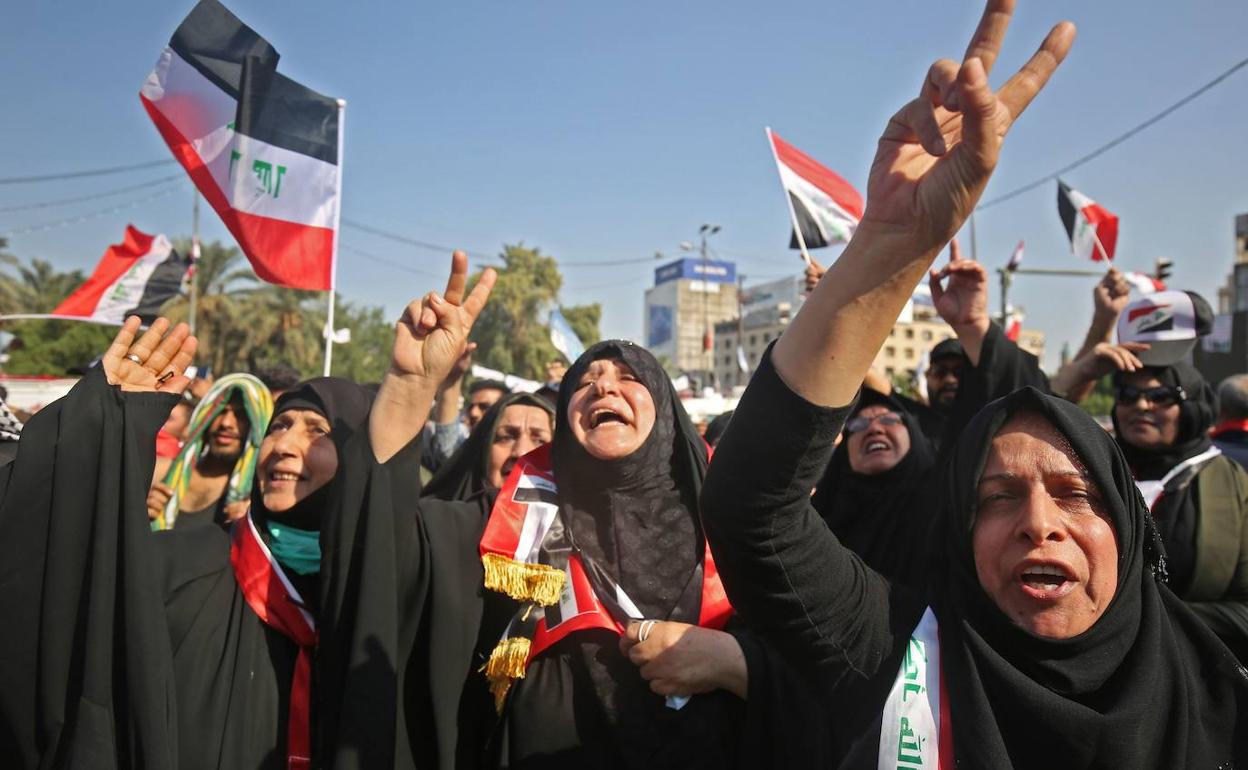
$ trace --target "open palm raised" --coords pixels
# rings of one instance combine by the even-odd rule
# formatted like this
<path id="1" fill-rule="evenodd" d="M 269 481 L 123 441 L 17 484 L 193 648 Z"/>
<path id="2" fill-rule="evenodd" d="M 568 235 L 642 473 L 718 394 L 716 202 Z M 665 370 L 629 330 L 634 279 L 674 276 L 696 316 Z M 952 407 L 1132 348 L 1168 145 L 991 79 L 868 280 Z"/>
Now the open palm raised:
<path id="1" fill-rule="evenodd" d="M 944 58 L 931 66 L 918 97 L 905 105 L 892 118 L 881 137 L 869 175 L 867 199 L 863 222 L 913 239 L 931 251 L 941 248 L 957 231 L 974 208 L 995 167 L 1005 135 L 1055 71 L 1074 41 L 1075 28 L 1069 21 L 1056 25 L 1030 60 L 995 93 L 987 82 L 1014 9 L 1014 0 L 989 0 L 961 64 Z"/>

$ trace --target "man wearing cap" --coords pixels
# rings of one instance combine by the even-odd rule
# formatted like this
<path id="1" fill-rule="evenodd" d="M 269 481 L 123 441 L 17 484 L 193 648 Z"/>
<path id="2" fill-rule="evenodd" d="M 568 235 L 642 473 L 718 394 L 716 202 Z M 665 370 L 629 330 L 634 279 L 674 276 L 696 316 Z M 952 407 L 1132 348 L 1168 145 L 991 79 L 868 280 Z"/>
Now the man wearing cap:
<path id="1" fill-rule="evenodd" d="M 1006 337 L 1000 326 L 992 322 L 988 311 L 987 272 L 980 263 L 963 257 L 956 239 L 950 244 L 950 261 L 942 270 L 931 270 L 928 283 L 934 307 L 941 318 L 954 330 L 958 338 L 942 340 L 929 353 L 930 364 L 926 372 L 927 403 L 898 398 L 918 419 L 920 430 L 936 449 L 956 438 L 957 427 L 965 421 L 952 419 L 957 405 L 982 404 L 992 400 L 1000 384 L 1006 382 L 1030 385 L 1047 392 L 1049 385 L 1036 357 L 1020 348 Z"/>
<path id="2" fill-rule="evenodd" d="M 917 418 L 921 432 L 936 447 L 940 446 L 957 394 L 960 379 L 965 367 L 970 365 L 962 345 L 956 337 L 942 341 L 933 347 L 929 354 L 929 364 L 924 373 L 927 396 L 926 403 L 894 393 L 895 398 Z"/>
<path id="3" fill-rule="evenodd" d="M 1248 474 L 1215 445 L 1209 434 L 1219 414 L 1218 397 L 1197 370 L 1185 361 L 1200 336 L 1211 331 L 1213 314 L 1206 301 L 1194 292 L 1168 291 L 1147 295 L 1126 306 L 1117 325 L 1118 345 L 1103 343 L 1065 368 L 1054 383 L 1072 386 L 1066 393 L 1086 393 L 1088 383 L 1112 374 L 1115 403 L 1111 414 L 1116 439 L 1128 462 L 1142 496 L 1152 512 L 1165 551 L 1168 587 L 1194 610 L 1243 662 L 1248 660 Z"/>

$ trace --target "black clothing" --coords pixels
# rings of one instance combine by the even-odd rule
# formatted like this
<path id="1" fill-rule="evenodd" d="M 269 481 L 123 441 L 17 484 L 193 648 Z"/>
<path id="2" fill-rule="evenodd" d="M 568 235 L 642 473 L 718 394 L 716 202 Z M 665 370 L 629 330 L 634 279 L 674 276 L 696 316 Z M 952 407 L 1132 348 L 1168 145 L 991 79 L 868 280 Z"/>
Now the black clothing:
<path id="1" fill-rule="evenodd" d="M 442 465 L 422 491 L 422 495 L 448 501 L 465 500 L 486 489 L 489 475 L 490 451 L 498 425 L 504 411 L 508 406 L 517 405 L 533 406 L 545 410 L 552 418 L 553 428 L 553 405 L 536 396 L 525 393 L 517 393 L 504 396 L 487 411 L 478 424 L 450 458 Z"/>
<path id="2" fill-rule="evenodd" d="M 847 419 L 869 406 L 884 406 L 901 416 L 910 441 L 909 451 L 894 467 L 884 472 L 871 475 L 857 473 L 850 465 L 848 432 L 836 449 L 810 501 L 842 545 L 856 553 L 871 568 L 904 584 L 912 585 L 926 577 L 927 554 L 931 551 L 931 518 L 924 501 L 930 499 L 937 454 L 919 427 L 917 418 L 896 399 L 865 388 Z"/>
<path id="3" fill-rule="evenodd" d="M 226 517 L 225 506 L 226 495 L 223 493 L 216 501 L 197 511 L 180 511 L 174 523 L 174 529 L 187 529 L 214 525 L 227 529 L 229 524 Z"/>
<path id="4" fill-rule="evenodd" d="M 743 619 L 766 633 L 819 676 L 835 703 L 847 704 L 832 723 L 840 767 L 877 768 L 882 707 L 896 676 L 909 635 L 928 605 L 939 620 L 942 679 L 949 696 L 955 757 L 962 767 L 1219 767 L 1248 760 L 1248 676 L 1207 627 L 1154 576 L 1161 554 L 1151 522 L 1124 460 L 1111 438 L 1077 407 L 1029 388 L 988 405 L 967 427 L 952 452 L 941 495 L 928 504 L 944 542 L 943 561 L 919 592 L 890 583 L 837 542 L 812 508 L 805 492 L 827 462 L 831 441 L 848 410 L 816 407 L 789 390 L 767 358 L 758 369 L 719 448 L 702 497 L 705 526 L 731 599 Z M 1013 625 L 980 588 L 970 547 L 976 488 L 994 435 L 1009 416 L 1022 411 L 1039 412 L 1066 437 L 1086 466 L 1118 533 L 1118 592 L 1095 626 L 1067 641 L 1039 638 Z"/>
<path id="5" fill-rule="evenodd" d="M 1208 434 L 1218 414 L 1217 396 L 1213 389 L 1191 365 L 1180 362 L 1167 367 L 1145 369 L 1165 386 L 1183 389 L 1186 398 L 1181 401 L 1178 434 L 1174 444 L 1150 450 L 1136 448 L 1123 439 L 1115 407 L 1111 412 L 1118 443 L 1127 459 L 1135 477 L 1140 480 L 1159 480 L 1181 462 L 1208 450 L 1212 444 Z M 1188 484 L 1184 488 L 1168 491 L 1157 501 L 1152 512 L 1159 528 L 1166 551 L 1170 587 L 1181 596 L 1191 583 L 1196 565 L 1196 534 L 1198 522 L 1198 484 Z M 1117 372 L 1112 379 L 1115 389 L 1122 382 L 1122 372 Z"/>
<path id="6" fill-rule="evenodd" d="M 561 518 L 572 532 L 573 547 L 616 580 L 648 618 L 697 623 L 701 607 L 704 547 L 696 505 L 707 465 L 707 453 L 661 366 L 647 351 L 629 343 L 609 340 L 591 347 L 569 369 L 560 392 L 552 454 Z M 507 768 L 623 768 L 653 770 L 676 768 L 792 767 L 800 759 L 820 755 L 822 713 L 806 686 L 772 649 L 745 629 L 733 629 L 749 666 L 749 703 L 723 690 L 693 696 L 681 710 L 669 709 L 619 649 L 619 636 L 605 631 L 576 631 L 535 657 L 508 696 L 492 749 L 492 765 Z M 576 440 L 567 422 L 567 406 L 591 362 L 613 356 L 627 363 L 655 401 L 656 423 L 643 445 L 627 457 L 613 461 L 595 460 Z M 483 634 L 483 655 L 497 642 L 502 628 Z M 519 608 L 511 601 L 492 595 L 488 604 L 502 603 L 513 613 Z"/>
<path id="7" fill-rule="evenodd" d="M 229 534 L 214 526 L 151 533 L 144 505 L 154 462 L 154 437 L 177 398 L 169 394 L 121 392 L 95 371 L 31 421 L 15 464 L 0 470 L 0 615 L 14 631 L 0 641 L 0 754 L 17 767 L 285 768 L 290 689 L 299 646 L 261 621 L 240 593 L 231 563 Z M 344 422 L 361 402 L 338 384 L 313 381 L 339 449 L 339 468 L 324 510 L 322 575 L 288 575 L 318 617 L 320 643 L 313 666 L 312 725 L 314 764 L 338 767 L 453 766 L 454 716 L 468 655 L 453 695 L 433 681 L 438 671 L 453 677 L 452 660 L 431 660 L 439 636 L 464 622 L 457 610 L 438 603 L 429 575 L 444 576 L 441 524 L 426 525 L 394 510 L 411 499 L 419 457 L 415 444 L 382 466 L 374 460 L 366 432 Z M 387 570 L 388 585 L 378 585 L 376 575 Z"/>
<path id="8" fill-rule="evenodd" d="M 848 434 L 836 449 L 811 501 L 842 545 L 855 552 L 871 568 L 889 578 L 908 585 L 922 585 L 927 578 L 928 563 L 935 550 L 934 523 L 929 504 L 937 495 L 941 461 L 966 425 L 983 406 L 1024 386 L 1047 388 L 1047 381 L 1035 357 L 1021 350 L 993 324 L 983 342 L 977 366 L 964 365 L 956 400 L 941 421 L 946 451 L 939 454 L 920 424 L 919 419 L 899 398 L 864 389 L 846 420 L 868 406 L 881 405 L 902 416 L 912 448 L 898 464 L 885 473 L 873 475 L 858 474 L 849 466 Z M 936 347 L 957 342 L 957 353 L 963 350 L 957 340 L 946 340 Z"/>
<path id="9" fill-rule="evenodd" d="M 1242 467 L 1248 468 L 1248 431 L 1236 430 L 1225 430 L 1216 433 L 1212 438 L 1213 443 L 1222 451 L 1224 455 L 1233 460 Z M 4 444 L 0 444 L 1 450 Z"/>

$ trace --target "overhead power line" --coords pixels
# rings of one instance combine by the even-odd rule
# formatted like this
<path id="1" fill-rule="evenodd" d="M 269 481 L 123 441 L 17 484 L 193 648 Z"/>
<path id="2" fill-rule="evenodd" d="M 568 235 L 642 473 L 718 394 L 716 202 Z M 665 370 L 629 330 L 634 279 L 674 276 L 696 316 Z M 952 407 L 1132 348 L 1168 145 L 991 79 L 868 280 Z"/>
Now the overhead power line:
<path id="1" fill-rule="evenodd" d="M 39 202 L 6 206 L 0 207 L 0 213 L 6 213 L 36 209 L 49 208 L 100 199 L 129 192 L 146 189 L 153 189 L 176 181 L 186 177 L 180 173 L 137 184 L 86 195 Z"/>
<path id="2" fill-rule="evenodd" d="M 162 160 L 97 169 L 41 175 L 0 178 L 0 185 L 24 184 L 108 175 L 164 166 L 173 164 L 177 161 L 171 158 Z"/>
<path id="3" fill-rule="evenodd" d="M 342 225 L 396 242 L 445 254 L 449 254 L 457 249 L 454 247 L 425 241 L 371 226 L 351 219 L 343 218 Z M 493 259 L 491 256 L 463 249 L 458 249 L 464 251 L 467 255 L 479 259 Z"/>
<path id="4" fill-rule="evenodd" d="M 426 277 L 443 277 L 433 271 L 417 268 L 403 262 L 385 257 L 360 249 L 348 244 L 340 244 L 339 248 L 348 253 L 383 264 L 393 267 L 399 270 Z"/>
<path id="5" fill-rule="evenodd" d="M 976 209 L 983 209 L 1010 199 L 1055 180 L 1059 177 L 1083 165 L 1153 125 L 1218 85 L 1242 68 L 1248 65 L 1247 57 L 1202 86 L 1161 111 L 1115 138 L 1072 162 L 1041 178 L 978 205 Z"/>
<path id="6" fill-rule="evenodd" d="M 75 216 L 34 225 L 0 232 L 0 236 L 10 237 L 65 227 L 91 220 L 134 207 L 143 203 L 170 195 L 179 189 L 181 185 L 172 185 L 156 192 L 114 205 L 107 208 Z"/>

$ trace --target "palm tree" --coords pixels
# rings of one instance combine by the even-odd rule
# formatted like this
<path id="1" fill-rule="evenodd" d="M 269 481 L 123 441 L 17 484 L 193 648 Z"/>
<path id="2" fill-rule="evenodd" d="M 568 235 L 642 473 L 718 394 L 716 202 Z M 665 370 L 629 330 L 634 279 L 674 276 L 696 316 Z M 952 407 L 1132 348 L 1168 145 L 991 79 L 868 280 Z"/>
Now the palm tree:
<path id="1" fill-rule="evenodd" d="M 195 265 L 195 276 L 199 289 L 196 311 L 196 334 L 199 339 L 198 364 L 210 366 L 218 374 L 238 370 L 238 360 L 233 354 L 247 333 L 243 317 L 243 309 L 249 296 L 257 290 L 258 278 L 244 260 L 239 250 L 216 241 L 202 245 L 200 258 Z M 184 294 L 169 301 L 161 310 L 173 321 L 187 320 L 189 315 L 189 296 Z M 181 239 L 174 244 L 180 253 L 190 253 L 190 240 Z"/>

